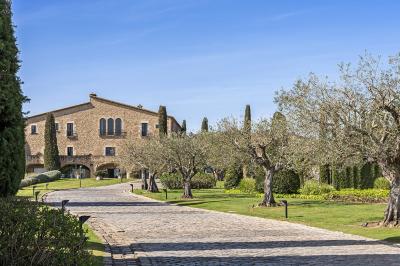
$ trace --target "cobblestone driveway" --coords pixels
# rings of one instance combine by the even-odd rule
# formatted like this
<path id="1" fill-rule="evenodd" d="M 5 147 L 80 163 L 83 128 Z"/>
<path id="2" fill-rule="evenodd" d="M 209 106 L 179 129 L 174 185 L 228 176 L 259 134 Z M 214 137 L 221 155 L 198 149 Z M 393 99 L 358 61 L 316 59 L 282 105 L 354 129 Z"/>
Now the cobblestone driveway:
<path id="1" fill-rule="evenodd" d="M 129 195 L 129 184 L 119 184 L 105 187 L 53 192 L 48 195 L 47 201 L 57 203 L 64 199 L 69 199 L 68 209 L 75 214 L 91 214 L 91 224 L 110 244 L 109 252 L 113 253 L 112 259 L 105 261 L 109 265 L 271 265 L 400 265 L 400 248 L 360 237 L 290 223 L 240 215 L 215 212 L 185 207 L 169 205 L 142 197 Z"/>

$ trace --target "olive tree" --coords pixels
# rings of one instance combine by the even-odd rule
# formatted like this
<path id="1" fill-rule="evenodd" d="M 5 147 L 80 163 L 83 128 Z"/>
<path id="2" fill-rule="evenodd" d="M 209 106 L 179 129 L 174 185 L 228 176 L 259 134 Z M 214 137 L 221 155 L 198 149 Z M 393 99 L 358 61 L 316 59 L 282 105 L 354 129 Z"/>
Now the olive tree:
<path id="1" fill-rule="evenodd" d="M 190 183 L 193 176 L 200 171 L 202 171 L 207 165 L 207 147 L 208 145 L 204 134 L 196 134 L 198 135 L 190 134 L 186 135 L 182 134 L 171 134 L 171 136 L 160 140 L 161 149 L 160 150 L 160 155 L 163 161 L 168 167 L 170 169 L 179 173 L 182 177 L 184 185 L 184 192 L 182 196 L 184 198 L 192 198 L 191 184 Z"/>
<path id="2" fill-rule="evenodd" d="M 136 139 L 129 142 L 127 144 L 124 148 L 120 156 L 122 163 L 127 169 L 146 170 L 149 172 L 149 181 L 148 186 L 146 180 L 143 180 L 144 189 L 147 187 L 148 191 L 153 192 L 158 192 L 158 188 L 155 180 L 157 176 L 166 171 L 166 164 L 164 158 L 160 157 L 162 156 L 160 151 L 162 147 L 158 138 L 150 138 L 148 139 Z"/>
<path id="3" fill-rule="evenodd" d="M 314 140 L 318 138 L 321 122 L 328 128 L 329 135 L 322 141 L 314 141 L 315 149 L 320 151 L 322 163 L 332 162 L 336 163 L 357 162 L 361 160 L 369 162 L 376 162 L 382 170 L 382 174 L 390 181 L 391 185 L 390 195 L 382 224 L 386 226 L 391 225 L 398 225 L 400 220 L 400 54 L 390 58 L 387 64 L 382 64 L 380 60 L 368 55 L 362 56 L 356 68 L 348 64 L 340 64 L 340 79 L 336 82 L 329 82 L 326 77 L 322 79 L 311 73 L 307 79 L 297 81 L 291 90 L 279 92 L 276 99 L 296 132 L 305 139 Z"/>
<path id="4" fill-rule="evenodd" d="M 289 136 L 285 116 L 276 112 L 273 119 L 265 119 L 253 124 L 250 134 L 247 127 L 242 127 L 243 123 L 238 123 L 236 119 L 228 118 L 224 119 L 218 123 L 217 131 L 222 133 L 218 135 L 221 139 L 219 142 L 221 146 L 217 150 L 225 152 L 224 160 L 229 159 L 246 161 L 248 160 L 260 166 L 263 170 L 265 175 L 264 188 L 264 194 L 263 201 L 258 205 L 263 206 L 275 206 L 276 203 L 272 191 L 272 184 L 274 175 L 288 164 L 288 148 Z"/>

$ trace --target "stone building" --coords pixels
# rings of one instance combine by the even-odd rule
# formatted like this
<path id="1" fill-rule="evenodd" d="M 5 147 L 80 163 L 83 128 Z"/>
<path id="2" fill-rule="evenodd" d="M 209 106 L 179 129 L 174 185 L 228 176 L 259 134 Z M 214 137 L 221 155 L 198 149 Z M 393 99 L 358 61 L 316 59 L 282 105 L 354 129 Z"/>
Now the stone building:
<path id="1" fill-rule="evenodd" d="M 145 138 L 151 135 L 158 134 L 158 113 L 144 109 L 140 106 L 132 106 L 101 98 L 94 94 L 90 94 L 90 101 L 85 103 L 57 110 L 51 111 L 55 117 L 57 136 L 57 140 L 61 164 L 63 172 L 73 176 L 78 173 L 84 177 L 93 176 L 97 170 L 106 170 L 109 177 L 115 177 L 120 174 L 125 176 L 125 169 L 120 169 L 118 157 L 119 153 L 128 140 L 134 138 Z M 44 137 L 46 113 L 27 117 L 25 132 L 26 138 L 26 172 L 41 172 L 45 170 L 43 157 L 44 151 Z M 180 126 L 172 116 L 168 116 L 168 132 L 175 132 L 180 130 Z"/>

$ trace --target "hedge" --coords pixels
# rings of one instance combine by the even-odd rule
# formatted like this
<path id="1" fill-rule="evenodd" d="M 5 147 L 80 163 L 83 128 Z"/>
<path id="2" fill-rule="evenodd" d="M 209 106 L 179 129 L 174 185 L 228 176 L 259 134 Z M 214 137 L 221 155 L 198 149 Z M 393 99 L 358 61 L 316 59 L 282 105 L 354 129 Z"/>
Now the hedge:
<path id="1" fill-rule="evenodd" d="M 287 193 L 285 194 L 293 193 L 297 193 L 300 187 L 300 178 L 298 174 L 291 170 L 285 169 L 276 173 L 273 178 L 272 183 L 272 191 L 275 193 Z M 265 176 L 264 171 L 258 170 L 256 173 L 256 187 L 257 191 L 261 193 L 264 192 L 264 186 Z"/>
<path id="2" fill-rule="evenodd" d="M 40 174 L 28 177 L 22 180 L 19 187 L 21 188 L 36 184 L 41 183 L 51 182 L 56 180 L 60 178 L 61 174 L 61 172 L 57 170 L 55 170 L 53 171 L 45 172 Z"/>

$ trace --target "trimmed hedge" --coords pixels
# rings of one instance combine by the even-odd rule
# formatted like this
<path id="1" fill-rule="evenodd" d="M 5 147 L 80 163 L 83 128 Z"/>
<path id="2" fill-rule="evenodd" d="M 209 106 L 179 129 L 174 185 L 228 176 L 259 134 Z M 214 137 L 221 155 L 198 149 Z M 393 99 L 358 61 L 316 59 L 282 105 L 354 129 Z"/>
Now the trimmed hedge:
<path id="1" fill-rule="evenodd" d="M 61 174 L 61 172 L 57 170 L 55 170 L 53 171 L 45 172 L 40 174 L 28 177 L 22 180 L 19 187 L 21 188 L 36 184 L 41 183 L 51 182 L 56 180 L 60 178 Z"/>
<path id="2" fill-rule="evenodd" d="M 80 227 L 79 220 L 74 216 L 59 209 L 55 209 L 39 203 L 29 201 L 25 199 L 11 198 L 1 198 L 0 203 L 0 265 L 94 265 L 93 257 L 86 251 L 87 243 L 84 232 Z"/>
<path id="3" fill-rule="evenodd" d="M 300 187 L 300 178 L 298 174 L 291 170 L 285 169 L 276 173 L 273 178 L 272 183 L 272 189 L 273 193 L 285 193 L 283 194 L 297 193 Z M 261 193 L 264 192 L 264 186 L 265 176 L 264 171 L 258 169 L 256 172 L 256 187 L 257 191 Z"/>
<path id="4" fill-rule="evenodd" d="M 191 183 L 191 187 L 195 189 L 201 189 L 212 188 L 216 186 L 216 179 L 210 174 L 202 173 L 198 173 L 192 178 Z M 176 173 L 165 173 L 160 176 L 160 181 L 164 188 L 173 189 L 179 189 L 183 188 L 183 179 L 181 175 Z"/>

